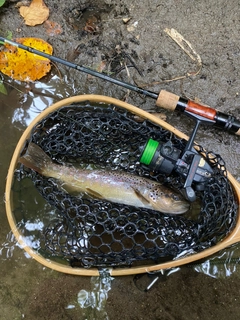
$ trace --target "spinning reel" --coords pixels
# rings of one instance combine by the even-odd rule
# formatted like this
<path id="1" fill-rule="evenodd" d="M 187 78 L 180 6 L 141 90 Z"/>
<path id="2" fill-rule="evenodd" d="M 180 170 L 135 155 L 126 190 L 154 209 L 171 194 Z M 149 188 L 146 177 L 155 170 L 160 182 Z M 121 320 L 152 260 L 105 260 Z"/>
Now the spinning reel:
<path id="1" fill-rule="evenodd" d="M 157 173 L 163 173 L 169 176 L 173 171 L 184 177 L 185 181 L 183 188 L 181 191 L 185 198 L 191 202 L 196 201 L 196 196 L 195 191 L 203 191 L 205 187 L 212 175 L 213 171 L 209 164 L 205 160 L 195 149 L 193 146 L 196 134 L 201 123 L 212 124 L 215 122 L 198 115 L 185 111 L 186 114 L 196 120 L 195 126 L 184 150 L 183 151 L 174 147 L 170 139 L 165 143 L 150 139 L 147 142 L 142 152 L 140 159 L 140 163 L 141 163 L 150 170 Z"/>

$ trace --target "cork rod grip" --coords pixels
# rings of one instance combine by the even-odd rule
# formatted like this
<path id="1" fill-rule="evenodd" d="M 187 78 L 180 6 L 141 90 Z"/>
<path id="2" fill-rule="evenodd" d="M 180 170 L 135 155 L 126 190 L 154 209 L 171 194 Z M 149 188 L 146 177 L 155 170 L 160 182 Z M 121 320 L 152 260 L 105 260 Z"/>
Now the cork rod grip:
<path id="1" fill-rule="evenodd" d="M 200 104 L 191 100 L 186 99 L 179 96 L 175 94 L 168 92 L 164 90 L 161 90 L 158 96 L 156 103 L 157 106 L 172 111 L 178 110 L 178 111 L 191 113 L 193 115 L 200 116 L 206 119 L 212 120 L 214 122 L 214 126 L 224 130 L 224 131 L 228 131 L 237 135 L 240 135 L 240 121 L 235 118 L 234 116 L 223 113 L 217 110 L 206 105 Z"/>
<path id="2" fill-rule="evenodd" d="M 181 104 L 182 110 L 180 111 L 186 111 L 190 112 L 194 114 L 197 114 L 209 119 L 214 120 L 214 119 L 216 115 L 216 110 L 206 105 L 203 105 L 190 100 L 183 99 L 179 96 L 175 94 L 168 92 L 164 90 L 161 90 L 157 99 L 156 104 L 158 106 L 168 110 L 173 111 L 175 110 L 178 105 L 179 107 L 180 98 L 185 101 L 183 102 L 182 100 Z"/>
<path id="3" fill-rule="evenodd" d="M 164 90 L 161 90 L 157 99 L 156 104 L 159 107 L 163 107 L 161 108 L 167 109 L 171 111 L 174 111 L 178 103 L 180 97 L 172 93 L 168 92 Z"/>

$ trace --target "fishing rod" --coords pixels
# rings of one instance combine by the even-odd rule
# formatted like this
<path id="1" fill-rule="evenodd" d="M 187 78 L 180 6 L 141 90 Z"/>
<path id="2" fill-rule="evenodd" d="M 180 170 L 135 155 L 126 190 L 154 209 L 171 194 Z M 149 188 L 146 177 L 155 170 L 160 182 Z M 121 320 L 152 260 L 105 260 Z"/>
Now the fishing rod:
<path id="1" fill-rule="evenodd" d="M 7 39 L 3 37 L 0 37 L 0 42 L 6 43 L 29 52 L 46 58 L 53 62 L 60 63 L 64 65 L 82 72 L 89 74 L 93 76 L 112 83 L 123 87 L 127 89 L 152 98 L 156 100 L 156 105 L 165 109 L 172 111 L 179 111 L 187 115 L 198 116 L 211 120 L 209 123 L 223 130 L 228 131 L 237 135 L 240 135 L 240 121 L 235 118 L 234 116 L 220 112 L 215 109 L 208 106 L 197 103 L 189 99 L 184 98 L 172 93 L 165 90 L 161 90 L 159 94 L 142 88 L 120 80 L 111 77 L 105 74 L 83 66 L 82 65 L 78 65 L 68 61 L 46 53 L 25 45 Z"/>

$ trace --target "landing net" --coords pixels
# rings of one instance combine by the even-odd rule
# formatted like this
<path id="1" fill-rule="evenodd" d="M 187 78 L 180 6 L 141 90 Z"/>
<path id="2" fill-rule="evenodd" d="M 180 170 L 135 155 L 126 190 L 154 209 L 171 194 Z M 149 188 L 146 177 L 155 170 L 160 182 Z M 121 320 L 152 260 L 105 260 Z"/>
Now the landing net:
<path id="1" fill-rule="evenodd" d="M 53 220 L 49 219 L 49 224 L 42 229 L 41 242 L 41 251 L 64 260 L 74 267 L 106 267 L 129 266 L 153 262 L 157 263 L 191 253 L 197 253 L 214 245 L 226 237 L 236 225 L 237 206 L 232 188 L 227 178 L 227 174 L 224 162 L 220 156 L 210 152 L 205 152 L 202 147 L 198 146 L 200 152 L 211 166 L 214 172 L 213 176 L 204 191 L 197 191 L 198 205 L 193 205 L 192 211 L 185 215 L 169 215 L 156 211 L 129 206 L 96 199 L 84 195 L 76 197 L 61 190 L 54 179 L 45 177 L 21 165 L 17 171 L 18 180 L 29 177 L 42 196 L 57 212 L 58 218 Z M 126 172 L 136 175 L 143 176 L 175 188 L 182 188 L 184 180 L 175 173 L 168 177 L 163 174 L 154 174 L 140 164 L 139 159 L 144 145 L 149 138 L 159 141 L 166 142 L 170 139 L 176 148 L 183 150 L 187 142 L 175 136 L 170 132 L 146 120 L 142 120 L 133 114 L 113 105 L 93 105 L 86 102 L 61 108 L 50 114 L 36 125 L 32 131 L 30 139 L 26 143 L 25 149 L 30 141 L 38 145 L 57 163 L 82 167 L 101 168 Z"/>

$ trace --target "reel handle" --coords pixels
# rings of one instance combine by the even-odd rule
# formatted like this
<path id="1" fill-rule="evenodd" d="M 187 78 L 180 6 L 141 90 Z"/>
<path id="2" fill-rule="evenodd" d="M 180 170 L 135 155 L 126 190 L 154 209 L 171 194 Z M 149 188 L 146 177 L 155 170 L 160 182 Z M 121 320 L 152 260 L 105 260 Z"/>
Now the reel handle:
<path id="1" fill-rule="evenodd" d="M 191 100 L 188 100 L 179 96 L 164 90 L 161 90 L 157 99 L 156 104 L 158 106 L 167 109 L 171 111 L 177 111 L 186 112 L 202 116 L 202 117 L 213 121 L 214 125 L 224 130 L 228 131 L 237 135 L 240 135 L 240 121 L 233 116 L 220 112 L 208 106 L 197 103 Z"/>

